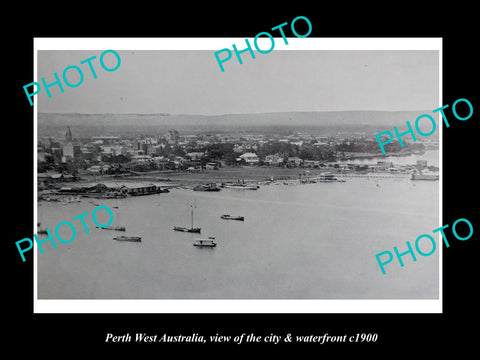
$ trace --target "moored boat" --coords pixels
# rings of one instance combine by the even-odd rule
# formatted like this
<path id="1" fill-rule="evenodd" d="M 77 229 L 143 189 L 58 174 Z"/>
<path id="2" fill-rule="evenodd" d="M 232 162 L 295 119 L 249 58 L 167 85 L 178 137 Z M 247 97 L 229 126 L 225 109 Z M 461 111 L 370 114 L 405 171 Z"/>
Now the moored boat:
<path id="1" fill-rule="evenodd" d="M 48 234 L 48 233 L 47 229 L 44 229 L 42 228 L 40 223 L 37 223 L 37 225 L 39 228 L 37 232 L 37 234 Z"/>
<path id="2" fill-rule="evenodd" d="M 315 180 L 318 182 L 335 182 L 340 180 L 332 174 L 330 173 L 323 173 L 316 177 L 315 176 Z"/>
<path id="3" fill-rule="evenodd" d="M 119 225 L 120 221 L 119 211 L 117 209 L 116 214 L 117 223 L 118 224 L 105 227 L 96 226 L 96 228 L 105 230 L 122 231 L 126 231 L 126 227 L 125 226 L 121 226 Z M 114 208 L 118 209 L 118 206 L 114 206 Z"/>
<path id="4" fill-rule="evenodd" d="M 214 191 L 219 191 L 221 190 L 217 185 L 216 183 L 212 183 L 208 184 L 197 185 L 192 189 L 195 191 L 205 191 L 209 192 Z"/>
<path id="5" fill-rule="evenodd" d="M 195 233 L 199 233 L 201 232 L 201 228 L 189 228 L 177 226 L 176 226 L 172 229 L 176 231 L 186 232 Z"/>
<path id="6" fill-rule="evenodd" d="M 223 214 L 225 215 L 221 215 L 222 220 L 223 219 L 230 220 L 235 220 L 244 221 L 244 216 L 234 216 L 227 214 Z"/>
<path id="7" fill-rule="evenodd" d="M 214 237 L 210 237 L 207 239 L 196 239 L 193 245 L 199 247 L 216 247 L 217 244 L 212 240 L 216 239 Z"/>
<path id="8" fill-rule="evenodd" d="M 119 237 L 114 237 L 113 240 L 122 241 L 139 242 L 141 241 L 141 237 L 131 236 L 117 236 Z"/>
<path id="9" fill-rule="evenodd" d="M 179 226 L 174 226 L 173 230 L 176 231 L 186 232 L 193 233 L 199 233 L 201 232 L 201 228 L 194 228 L 193 225 L 193 210 L 195 206 L 194 205 L 190 205 L 191 209 L 191 224 L 190 228 Z"/>
<path id="10" fill-rule="evenodd" d="M 96 226 L 96 228 L 97 228 L 105 230 L 123 231 L 126 231 L 126 227 L 122 226 L 114 226 L 102 227 Z"/>

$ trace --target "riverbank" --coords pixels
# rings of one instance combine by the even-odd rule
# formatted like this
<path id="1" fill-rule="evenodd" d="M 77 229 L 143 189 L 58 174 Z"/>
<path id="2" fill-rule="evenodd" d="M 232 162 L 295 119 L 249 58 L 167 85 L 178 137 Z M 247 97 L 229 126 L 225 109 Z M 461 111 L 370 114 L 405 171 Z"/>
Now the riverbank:
<path id="1" fill-rule="evenodd" d="M 170 171 L 165 172 L 159 171 L 146 172 L 141 175 L 109 176 L 82 176 L 82 182 L 100 182 L 105 181 L 109 182 L 114 181 L 125 182 L 132 181 L 136 182 L 140 181 L 156 183 L 161 183 L 161 186 L 169 187 L 184 186 L 191 186 L 199 184 L 230 182 L 257 182 L 287 180 L 299 179 L 307 176 L 313 177 L 329 171 L 324 169 L 316 168 L 311 169 L 293 168 L 250 166 L 244 166 L 242 167 L 223 167 L 216 170 L 186 171 L 178 171 L 174 172 Z"/>
<path id="2" fill-rule="evenodd" d="M 421 156 L 398 157 L 394 158 L 388 157 L 359 161 L 339 162 L 320 167 L 233 166 L 226 166 L 215 169 L 198 169 L 190 171 L 168 170 L 158 170 L 146 172 L 133 172 L 116 175 L 93 175 L 86 173 L 80 173 L 77 182 L 53 182 L 38 191 L 38 200 L 72 202 L 71 195 L 76 196 L 98 198 L 120 197 L 144 195 L 166 192 L 170 189 L 192 189 L 196 187 L 200 189 L 206 184 L 242 184 L 259 186 L 270 185 L 298 185 L 315 182 L 345 181 L 357 177 L 380 180 L 390 178 L 398 179 L 407 178 L 414 172 L 425 170 L 438 172 L 439 155 L 438 151 L 430 151 Z M 432 165 L 425 167 L 427 163 Z"/>

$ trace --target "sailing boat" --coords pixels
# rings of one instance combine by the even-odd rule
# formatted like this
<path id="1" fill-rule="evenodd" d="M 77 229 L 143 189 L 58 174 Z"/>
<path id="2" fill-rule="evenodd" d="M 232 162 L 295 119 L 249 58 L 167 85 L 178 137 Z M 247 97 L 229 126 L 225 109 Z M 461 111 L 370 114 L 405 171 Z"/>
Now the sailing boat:
<path id="1" fill-rule="evenodd" d="M 38 226 L 39 228 L 37 232 L 37 234 L 48 234 L 47 229 L 43 229 L 41 226 L 40 222 L 39 221 L 37 224 L 37 228 Z"/>
<path id="2" fill-rule="evenodd" d="M 96 226 L 97 228 L 107 230 L 122 231 L 126 231 L 126 227 L 124 226 L 119 226 L 119 213 L 117 209 L 116 213 L 117 221 L 117 225 L 115 226 L 102 227 Z M 117 207 L 118 209 L 118 206 Z"/>
<path id="3" fill-rule="evenodd" d="M 193 225 L 193 210 L 195 206 L 194 205 L 190 205 L 191 211 L 191 227 L 189 228 L 177 226 L 174 227 L 173 230 L 177 231 L 195 233 L 199 233 L 201 232 L 201 228 L 194 228 Z"/>

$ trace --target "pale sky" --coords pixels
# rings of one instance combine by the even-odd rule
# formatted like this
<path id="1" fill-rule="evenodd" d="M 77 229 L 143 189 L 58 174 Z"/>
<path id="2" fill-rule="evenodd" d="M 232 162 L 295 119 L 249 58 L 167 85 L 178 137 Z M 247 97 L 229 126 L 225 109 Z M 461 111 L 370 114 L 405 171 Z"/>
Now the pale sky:
<path id="1" fill-rule="evenodd" d="M 257 53 L 253 60 L 248 53 L 243 54 L 244 64 L 240 65 L 233 54 L 231 60 L 224 63 L 225 72 L 221 72 L 212 50 L 162 50 L 118 51 L 122 62 L 117 71 L 107 72 L 100 67 L 99 58 L 102 51 L 43 50 L 38 52 L 38 82 L 43 76 L 48 84 L 54 82 L 53 72 L 57 72 L 60 78 L 65 67 L 76 64 L 83 70 L 84 78 L 83 83 L 74 89 L 64 85 L 65 92 L 61 93 L 57 86 L 51 87 L 52 98 L 48 98 L 44 89 L 33 99 L 39 103 L 38 112 L 76 113 L 157 113 L 213 115 L 222 114 L 295 111 L 391 110 L 389 111 L 436 109 L 439 105 L 439 51 L 413 50 L 378 51 L 286 50 L 262 54 Z M 92 63 L 99 78 L 93 79 L 87 64 L 80 65 L 81 61 L 94 55 L 98 56 Z M 114 56 L 110 54 L 104 58 L 108 66 L 115 65 Z M 71 70 L 69 76 L 72 83 L 76 82 L 75 71 Z"/>

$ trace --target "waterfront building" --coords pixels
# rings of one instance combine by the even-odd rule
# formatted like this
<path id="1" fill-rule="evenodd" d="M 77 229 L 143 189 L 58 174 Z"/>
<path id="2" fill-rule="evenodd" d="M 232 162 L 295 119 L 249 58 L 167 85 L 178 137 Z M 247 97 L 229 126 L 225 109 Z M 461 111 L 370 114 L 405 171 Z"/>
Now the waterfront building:
<path id="1" fill-rule="evenodd" d="M 76 180 L 75 176 L 71 175 L 72 174 L 52 173 L 38 173 L 37 175 L 37 179 L 38 189 L 44 189 L 48 188 L 52 185 L 61 183 L 66 182 L 72 182 Z"/>
<path id="2" fill-rule="evenodd" d="M 158 192 L 158 188 L 153 184 L 144 184 L 126 183 L 119 188 L 125 193 L 132 196 L 146 195 L 153 194 Z"/>
<path id="3" fill-rule="evenodd" d="M 318 168 L 320 165 L 320 161 L 316 160 L 304 160 L 303 165 L 304 167 L 309 168 Z"/>
<path id="4" fill-rule="evenodd" d="M 246 163 L 250 165 L 254 165 L 259 163 L 259 159 L 257 155 L 254 153 L 249 152 L 243 154 L 239 157 L 240 159 L 245 161 Z"/>
<path id="5" fill-rule="evenodd" d="M 388 169 L 393 168 L 393 162 L 381 161 L 377 161 L 377 170 L 386 171 L 388 171 Z"/>
<path id="6" fill-rule="evenodd" d="M 210 162 L 205 165 L 205 169 L 208 170 L 218 170 L 218 164 L 214 162 Z"/>
<path id="7" fill-rule="evenodd" d="M 269 165 L 274 166 L 278 166 L 282 164 L 283 164 L 283 160 L 284 156 L 279 154 L 272 154 L 266 156 L 264 162 Z"/>
<path id="8" fill-rule="evenodd" d="M 294 166 L 296 167 L 302 165 L 303 161 L 301 158 L 297 157 L 288 157 L 287 164 L 287 166 Z"/>

